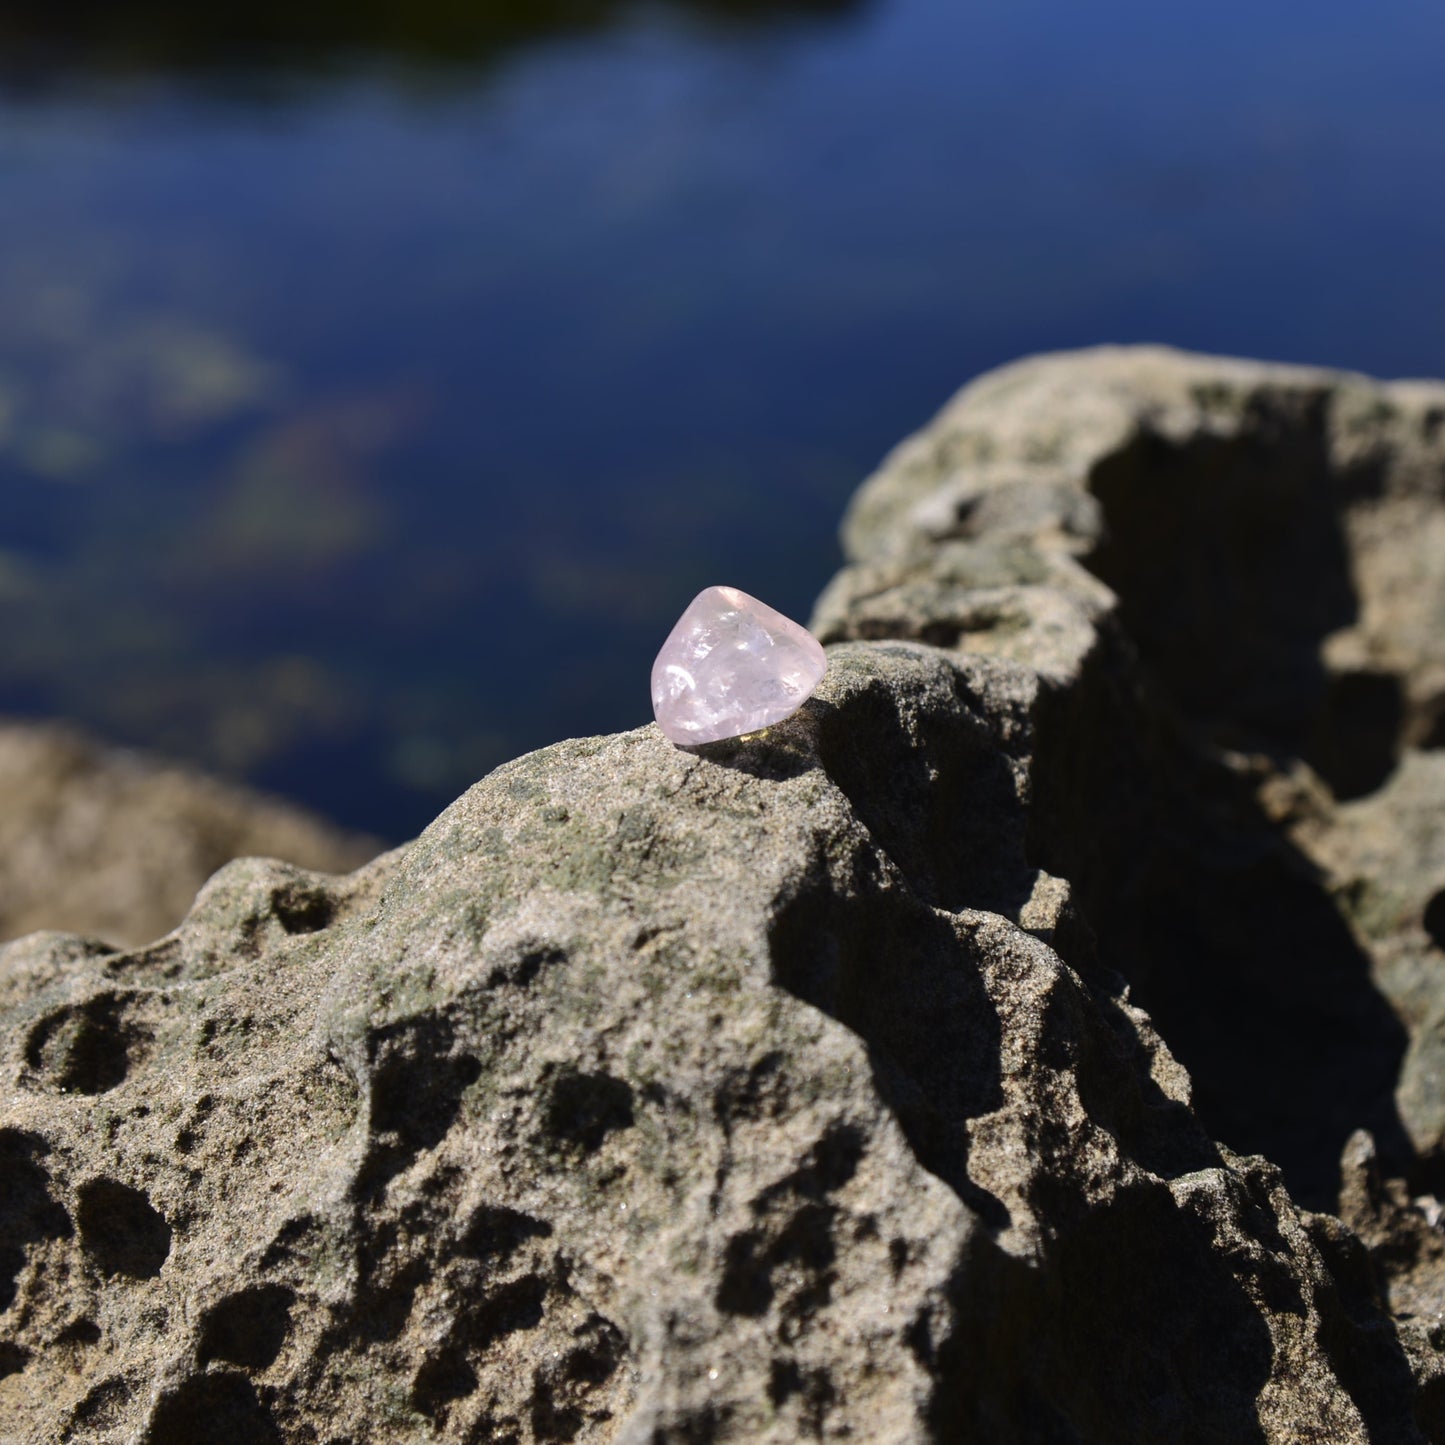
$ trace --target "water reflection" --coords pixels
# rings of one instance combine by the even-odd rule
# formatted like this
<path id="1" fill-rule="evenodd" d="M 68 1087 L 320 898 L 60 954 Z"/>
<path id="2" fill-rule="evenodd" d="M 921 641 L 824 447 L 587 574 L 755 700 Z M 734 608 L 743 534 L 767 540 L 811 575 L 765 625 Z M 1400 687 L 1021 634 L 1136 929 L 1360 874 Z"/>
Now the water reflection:
<path id="1" fill-rule="evenodd" d="M 1417 180 L 1445 163 L 1445 95 L 1430 61 L 1445 40 L 1445 11 L 1383 0 L 1367 36 L 1326 3 L 1304 37 L 1288 15 L 1230 0 L 1204 16 L 1113 0 L 1101 8 L 899 0 L 849 6 L 493 7 L 486 15 L 539 15 L 531 46 L 499 52 L 500 38 L 452 49 L 490 63 L 437 89 L 401 83 L 384 58 L 423 53 L 446 23 L 364 10 L 320 24 L 309 7 L 276 37 L 264 13 L 0 3 L 1 50 L 49 48 L 48 85 L 0 103 L 0 710 L 59 715 L 277 787 L 368 829 L 402 837 L 496 761 L 559 737 L 644 722 L 650 657 L 683 603 L 705 583 L 729 582 L 801 616 L 835 564 L 832 532 L 845 499 L 872 462 L 970 373 L 1036 348 L 1140 338 L 1401 373 L 1445 372 L 1445 294 L 1437 285 L 1445 202 Z M 301 85 L 307 104 L 274 106 L 210 73 L 243 53 L 264 80 L 309 54 L 330 83 Z M 544 37 L 560 17 L 610 28 Z"/>

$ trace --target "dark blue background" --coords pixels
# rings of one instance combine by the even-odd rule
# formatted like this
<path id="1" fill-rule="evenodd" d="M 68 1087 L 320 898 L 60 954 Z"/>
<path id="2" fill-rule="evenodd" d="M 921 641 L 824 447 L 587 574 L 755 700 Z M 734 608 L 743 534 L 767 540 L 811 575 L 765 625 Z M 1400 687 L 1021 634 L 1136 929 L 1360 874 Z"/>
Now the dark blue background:
<path id="1" fill-rule="evenodd" d="M 878 0 L 802 14 L 761 5 L 745 24 L 678 6 L 611 13 L 435 64 L 370 43 L 191 64 L 52 45 L 9 76 L 0 120 L 0 710 L 78 717 L 106 735 L 179 753 L 305 799 L 346 821 L 402 837 L 496 761 L 560 737 L 646 721 L 648 664 L 669 623 L 701 585 L 732 582 L 801 617 L 837 562 L 833 531 L 846 498 L 883 452 L 976 372 L 1032 350 L 1132 339 L 1401 374 L 1445 374 L 1445 7 L 1432 3 L 1312 4 Z"/>

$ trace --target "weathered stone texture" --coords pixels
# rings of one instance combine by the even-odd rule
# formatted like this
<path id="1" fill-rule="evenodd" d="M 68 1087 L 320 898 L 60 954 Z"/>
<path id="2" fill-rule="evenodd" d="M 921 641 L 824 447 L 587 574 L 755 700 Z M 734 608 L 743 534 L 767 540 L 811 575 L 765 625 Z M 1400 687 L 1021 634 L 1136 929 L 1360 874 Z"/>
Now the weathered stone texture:
<path id="1" fill-rule="evenodd" d="M 804 710 L 766 735 L 686 752 L 652 729 L 559 744 L 494 771 L 408 846 L 345 878 L 250 859 L 221 870 L 178 931 L 136 952 L 40 934 L 0 954 L 0 1440 L 291 1442 L 1195 1442 L 1442 1440 L 1438 1172 L 1442 1107 L 1433 1058 L 1440 949 L 1437 761 L 1445 556 L 1430 557 L 1445 481 L 1445 390 L 1138 350 L 1036 359 L 977 382 L 862 489 L 846 525 L 850 561 L 818 606 L 831 669 Z M 1331 1209 L 1345 1149 L 1344 1223 Z"/>

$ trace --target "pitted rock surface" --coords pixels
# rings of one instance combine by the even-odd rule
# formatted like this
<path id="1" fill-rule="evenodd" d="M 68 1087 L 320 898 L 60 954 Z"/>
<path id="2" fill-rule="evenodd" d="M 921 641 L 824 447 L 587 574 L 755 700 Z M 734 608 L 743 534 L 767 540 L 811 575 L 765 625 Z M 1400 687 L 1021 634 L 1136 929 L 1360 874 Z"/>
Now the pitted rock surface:
<path id="1" fill-rule="evenodd" d="M 176 932 L 137 952 L 39 934 L 0 951 L 0 1440 L 399 1442 L 1413 1441 L 1444 1438 L 1434 1338 L 1415 1313 L 1436 1307 L 1428 1197 L 1438 1095 L 1426 1062 L 1394 1097 L 1404 1059 L 1427 1056 L 1433 914 L 1422 884 L 1384 889 L 1401 865 L 1436 816 L 1390 805 L 1389 782 L 1433 761 L 1432 519 L 1439 510 L 1445 390 L 1138 350 L 1040 359 L 978 382 L 863 489 L 847 524 L 852 560 L 819 605 L 830 671 L 802 712 L 767 734 L 684 752 L 649 729 L 560 744 L 497 769 L 408 846 L 345 878 L 250 859 L 221 870 Z M 1330 1208 L 1346 1141 L 1345 1222 L 1294 1201 Z M 1397 699 L 1389 738 L 1370 699 Z"/>

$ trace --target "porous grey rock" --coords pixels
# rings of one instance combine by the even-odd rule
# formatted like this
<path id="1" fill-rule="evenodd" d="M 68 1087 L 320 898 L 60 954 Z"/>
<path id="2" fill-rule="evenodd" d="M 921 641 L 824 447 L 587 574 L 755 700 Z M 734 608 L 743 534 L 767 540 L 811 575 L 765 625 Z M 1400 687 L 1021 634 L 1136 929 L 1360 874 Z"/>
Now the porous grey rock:
<path id="1" fill-rule="evenodd" d="M 1113 727 L 1133 739 L 1138 757 L 1101 761 L 1099 738 L 1081 763 L 1100 789 L 1098 824 L 1122 846 L 1088 911 L 1111 963 L 1145 992 L 1170 1041 L 1202 1078 L 1213 1123 L 1228 1136 L 1291 1162 L 1305 1193 L 1322 1201 L 1321 1160 L 1331 1166 L 1353 1128 L 1370 1125 L 1390 1162 L 1442 1158 L 1445 923 L 1426 924 L 1445 887 L 1445 384 L 1383 383 L 1337 372 L 1208 358 L 1143 346 L 1030 359 L 968 386 L 925 431 L 905 442 L 854 499 L 844 530 L 850 561 L 821 600 L 814 625 L 824 639 L 902 635 L 1018 658 L 1071 686 L 1112 670 L 1117 685 L 1149 688 L 1143 707 L 1113 706 Z M 1328 1135 L 1311 1144 L 1333 1091 L 1299 1090 L 1299 1115 L 1262 1120 L 1260 1099 L 1280 1093 L 1213 1052 L 1239 1030 L 1200 1002 L 1204 979 L 1241 952 L 1250 960 L 1291 946 L 1301 959 L 1248 967 L 1253 993 L 1279 987 L 1278 1022 L 1257 1058 L 1267 1060 L 1301 1032 L 1297 1009 L 1318 1010 L 1313 1053 L 1358 1079 L 1373 1073 L 1376 1110 L 1362 1097 L 1335 1100 Z M 1179 908 L 1176 923 L 1124 917 L 1126 893 Z M 1229 935 L 1180 968 L 1180 932 L 1216 932 L 1221 919 Z M 1131 859 L 1140 840 L 1165 834 L 1161 855 Z M 1117 634 L 1136 659 L 1099 664 Z M 1148 954 L 1172 957 L 1179 999 Z M 1273 939 L 1270 912 L 1294 931 Z M 1085 864 L 1062 869 L 1079 886 Z"/>
<path id="2" fill-rule="evenodd" d="M 1095 731 L 1063 754 L 1098 831 L 1093 849 L 1049 864 L 1070 878 L 1106 962 L 1126 976 L 1194 1077 L 1196 1106 L 1215 1135 L 1284 1163 L 1297 1197 L 1330 1206 L 1339 1151 L 1345 1146 L 1343 1216 L 1362 1233 L 1409 1345 L 1433 1437 L 1442 1434 L 1441 1335 L 1418 1322 L 1445 1319 L 1445 1287 L 1433 1265 L 1445 1190 L 1445 386 L 1188 355 L 1160 348 L 1104 348 L 1019 362 L 966 387 L 930 427 L 901 446 L 854 500 L 844 530 L 850 561 L 820 602 L 814 626 L 823 638 L 910 636 L 1024 659 L 1073 688 L 1104 688 L 1116 740 Z M 1045 858 L 1064 838 L 1053 821 L 1037 833 Z"/>
<path id="3" fill-rule="evenodd" d="M 324 871 L 349 871 L 382 850 L 377 841 L 337 828 L 293 805 L 139 753 L 103 746 L 68 725 L 0 721 L 0 941 L 43 929 L 89 934 L 120 945 L 147 943 L 181 922 L 202 884 L 223 864 L 238 856 L 265 854 Z"/>
<path id="4" fill-rule="evenodd" d="M 1410 588 L 1363 623 L 1336 594 L 1350 466 L 1427 526 L 1433 391 L 1147 350 L 1040 359 L 977 384 L 863 489 L 847 525 L 851 560 L 819 606 L 831 671 L 802 712 L 769 734 L 687 753 L 652 729 L 560 744 L 497 769 L 408 846 L 342 878 L 251 859 L 221 870 L 176 933 L 134 952 L 43 934 L 0 952 L 0 1413 L 17 1439 L 343 1441 L 1329 1441 L 1443 1439 L 1434 1345 L 1384 1279 L 1389 1220 L 1364 1235 L 1294 1199 L 1332 1204 L 1339 1151 L 1349 1141 L 1346 1201 L 1387 1199 L 1429 1223 L 1402 1179 L 1429 1144 L 1391 1095 L 1410 1037 L 1385 997 L 1375 948 L 1333 892 L 1322 829 L 1369 798 L 1337 680 L 1361 656 L 1396 680 L 1401 720 L 1382 771 L 1429 739 L 1431 634 Z"/>

